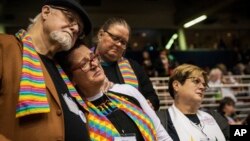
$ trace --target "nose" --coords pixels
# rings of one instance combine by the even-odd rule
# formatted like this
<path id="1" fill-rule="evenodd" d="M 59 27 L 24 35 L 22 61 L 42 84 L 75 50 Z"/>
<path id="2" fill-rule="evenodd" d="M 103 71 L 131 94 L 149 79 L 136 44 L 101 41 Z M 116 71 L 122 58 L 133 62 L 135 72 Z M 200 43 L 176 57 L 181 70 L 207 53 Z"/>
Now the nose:
<path id="1" fill-rule="evenodd" d="M 95 59 L 93 60 L 91 60 L 90 63 L 91 69 L 95 69 L 99 64 L 99 62 Z"/>
<path id="2" fill-rule="evenodd" d="M 201 83 L 198 83 L 199 88 L 203 90 L 204 91 L 206 91 L 206 85 L 204 83 L 200 82 Z"/>
<path id="3" fill-rule="evenodd" d="M 115 43 L 116 45 L 121 46 L 122 46 L 122 44 L 120 40 L 116 40 Z"/>
<path id="4" fill-rule="evenodd" d="M 78 36 L 80 33 L 81 32 L 80 29 L 79 24 L 78 26 L 77 22 L 72 22 L 70 25 L 70 30 L 71 30 L 73 34 Z"/>
<path id="5" fill-rule="evenodd" d="M 119 40 L 115 42 L 117 48 L 119 48 L 121 50 L 125 50 L 126 49 L 126 45 L 125 47 L 120 40 Z"/>

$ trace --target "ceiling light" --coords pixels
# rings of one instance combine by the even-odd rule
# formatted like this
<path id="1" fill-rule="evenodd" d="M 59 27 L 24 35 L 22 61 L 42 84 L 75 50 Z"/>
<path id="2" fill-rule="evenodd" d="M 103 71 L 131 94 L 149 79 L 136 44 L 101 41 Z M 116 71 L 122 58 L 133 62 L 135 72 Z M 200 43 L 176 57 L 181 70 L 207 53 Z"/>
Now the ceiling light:
<path id="1" fill-rule="evenodd" d="M 170 49 L 172 45 L 174 42 L 174 40 L 178 38 L 178 36 L 175 32 L 175 35 L 174 33 L 168 42 L 165 47 L 166 49 Z"/>
<path id="2" fill-rule="evenodd" d="M 187 28 L 202 21 L 206 19 L 208 17 L 205 15 L 203 15 L 191 21 L 184 24 L 184 28 Z"/>

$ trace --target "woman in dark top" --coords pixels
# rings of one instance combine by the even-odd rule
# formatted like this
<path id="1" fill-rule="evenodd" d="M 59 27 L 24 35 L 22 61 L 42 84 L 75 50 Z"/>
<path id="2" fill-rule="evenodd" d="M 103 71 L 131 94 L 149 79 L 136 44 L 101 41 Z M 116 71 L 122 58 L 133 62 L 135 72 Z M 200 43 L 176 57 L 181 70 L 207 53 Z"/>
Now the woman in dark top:
<path id="1" fill-rule="evenodd" d="M 111 82 L 122 84 L 129 84 L 133 86 L 139 90 L 148 101 L 154 110 L 159 110 L 159 100 L 153 87 L 151 83 L 142 66 L 141 66 L 136 62 L 132 60 L 129 60 L 123 57 L 128 43 L 130 32 L 130 28 L 128 24 L 124 19 L 120 18 L 110 18 L 102 25 L 97 34 L 96 41 L 96 47 L 95 52 L 100 55 L 101 60 L 101 64 L 104 70 L 106 75 Z"/>
<path id="2" fill-rule="evenodd" d="M 80 47 L 73 50 L 71 52 L 66 58 L 66 61 L 62 63 L 63 68 L 64 68 L 72 82 L 76 87 L 81 97 L 84 99 L 85 105 L 83 106 L 87 111 L 86 115 L 82 114 L 81 117 L 87 121 L 91 140 L 135 140 L 141 141 L 145 140 L 147 141 L 164 140 L 171 141 L 171 138 L 161 124 L 159 119 L 152 108 L 151 109 L 146 100 L 137 89 L 130 85 L 124 84 L 116 84 L 110 89 L 106 93 L 100 92 L 106 77 L 99 63 L 98 55 L 96 55 L 92 52 L 85 46 L 81 45 Z"/>
<path id="3" fill-rule="evenodd" d="M 242 123 L 242 121 L 236 119 L 235 116 L 236 116 L 235 101 L 230 97 L 224 97 L 220 102 L 219 104 L 218 111 L 222 116 L 226 118 L 229 125 L 241 125 Z"/>

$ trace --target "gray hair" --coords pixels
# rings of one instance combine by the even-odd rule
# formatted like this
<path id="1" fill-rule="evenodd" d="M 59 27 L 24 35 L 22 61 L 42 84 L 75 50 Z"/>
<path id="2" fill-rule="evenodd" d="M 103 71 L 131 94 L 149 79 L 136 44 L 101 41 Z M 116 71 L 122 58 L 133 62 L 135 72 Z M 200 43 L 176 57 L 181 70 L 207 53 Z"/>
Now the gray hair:
<path id="1" fill-rule="evenodd" d="M 40 12 L 38 15 L 36 15 L 33 19 L 31 18 L 29 19 L 30 23 L 27 28 L 27 30 L 30 30 L 38 20 L 39 18 L 40 20 L 41 14 Z"/>

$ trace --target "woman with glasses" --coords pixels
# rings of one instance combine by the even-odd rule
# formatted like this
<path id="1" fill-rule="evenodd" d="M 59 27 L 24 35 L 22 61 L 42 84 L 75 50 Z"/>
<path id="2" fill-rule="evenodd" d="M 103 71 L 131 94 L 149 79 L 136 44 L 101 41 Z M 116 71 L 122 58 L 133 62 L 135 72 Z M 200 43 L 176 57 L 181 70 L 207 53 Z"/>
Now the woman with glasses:
<path id="1" fill-rule="evenodd" d="M 170 141 L 172 140 L 164 128 L 161 124 L 159 119 L 152 108 L 148 104 L 145 98 L 141 95 L 137 89 L 129 85 L 125 84 L 115 84 L 109 91 L 105 93 L 101 92 L 102 86 L 106 77 L 102 68 L 99 61 L 99 56 L 94 54 L 86 46 L 82 45 L 81 46 L 72 50 L 70 54 L 61 56 L 67 57 L 59 60 L 67 60 L 62 62 L 62 65 L 72 82 L 74 84 L 85 103 L 86 115 L 88 126 L 90 136 L 91 140 L 108 140 L 112 141 L 116 140 L 147 141 Z"/>
<path id="2" fill-rule="evenodd" d="M 167 120 L 163 122 L 168 132 L 174 141 L 225 141 L 225 138 L 220 128 L 217 124 L 214 118 L 209 114 L 200 110 L 199 109 L 201 105 L 202 101 L 204 97 L 204 93 L 207 87 L 207 75 L 205 71 L 198 67 L 193 65 L 187 64 L 183 64 L 174 69 L 172 74 L 169 80 L 169 92 L 174 101 L 173 105 L 167 109 L 165 113 L 167 118 Z"/>
<path id="3" fill-rule="evenodd" d="M 101 59 L 101 64 L 107 77 L 111 82 L 123 84 L 129 84 L 133 86 L 139 90 L 148 101 L 154 110 L 159 110 L 159 100 L 153 87 L 151 83 L 142 66 L 141 66 L 135 61 L 130 59 L 126 59 L 124 56 L 128 43 L 131 29 L 127 22 L 121 18 L 110 18 L 102 25 L 97 34 L 95 41 L 96 45 L 95 52 L 99 54 Z"/>

